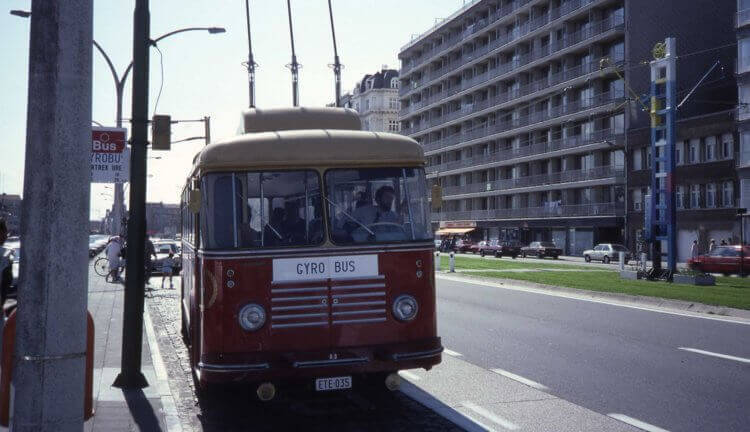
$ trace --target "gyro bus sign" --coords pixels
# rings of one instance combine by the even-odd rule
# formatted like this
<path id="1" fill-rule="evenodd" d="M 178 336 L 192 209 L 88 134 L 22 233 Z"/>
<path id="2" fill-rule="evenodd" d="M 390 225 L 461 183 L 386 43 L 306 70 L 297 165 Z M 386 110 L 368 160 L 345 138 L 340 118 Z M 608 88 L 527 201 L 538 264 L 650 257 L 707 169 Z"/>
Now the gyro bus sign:
<path id="1" fill-rule="evenodd" d="M 127 130 L 123 128 L 106 128 L 94 127 L 92 130 L 92 140 L 91 163 L 92 183 L 124 183 L 129 181 L 129 171 L 130 153 L 127 147 Z"/>

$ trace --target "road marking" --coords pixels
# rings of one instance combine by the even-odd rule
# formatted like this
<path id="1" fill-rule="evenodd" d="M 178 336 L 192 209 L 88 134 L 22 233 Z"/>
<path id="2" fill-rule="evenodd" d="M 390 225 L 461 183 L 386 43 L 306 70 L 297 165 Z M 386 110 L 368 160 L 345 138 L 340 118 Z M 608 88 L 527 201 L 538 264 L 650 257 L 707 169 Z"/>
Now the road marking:
<path id="1" fill-rule="evenodd" d="M 443 351 L 446 355 L 447 354 L 454 357 L 461 357 L 462 355 L 462 354 L 455 351 L 450 350 L 446 348 L 445 347 Z"/>
<path id="2" fill-rule="evenodd" d="M 732 360 L 745 363 L 750 363 L 750 359 L 723 354 L 702 350 L 693 348 L 683 347 L 678 347 L 678 349 L 682 350 L 719 358 L 725 359 Z"/>
<path id="3" fill-rule="evenodd" d="M 634 418 L 628 416 L 623 414 L 615 413 L 606 414 L 610 417 L 620 421 L 636 427 L 648 432 L 669 432 L 668 430 L 658 427 Z"/>
<path id="4" fill-rule="evenodd" d="M 420 377 L 413 373 L 403 370 L 401 371 L 399 371 L 399 375 L 412 381 L 416 381 L 421 379 Z"/>
<path id="5" fill-rule="evenodd" d="M 575 294 L 560 292 L 553 292 L 546 289 L 524 287 L 474 280 L 469 280 L 466 278 L 456 277 L 440 274 L 435 274 L 436 278 L 456 282 L 506 289 L 516 291 L 539 294 L 570 299 L 621 307 L 672 315 L 717 321 L 745 325 L 750 325 L 750 320 L 737 319 L 703 315 L 696 312 L 691 313 L 674 311 L 660 308 L 633 305 L 621 302 L 611 301 L 589 298 L 584 294 Z M 592 290 L 591 295 L 598 294 Z"/>
<path id="6" fill-rule="evenodd" d="M 463 401 L 462 405 L 467 408 L 479 415 L 508 430 L 516 430 L 520 427 L 510 421 L 499 416 L 490 411 L 468 401 Z"/>
<path id="7" fill-rule="evenodd" d="M 502 369 L 491 369 L 491 371 L 498 374 L 519 382 L 526 385 L 539 390 L 545 391 L 549 390 L 549 388 L 539 383 L 516 374 L 506 371 Z"/>

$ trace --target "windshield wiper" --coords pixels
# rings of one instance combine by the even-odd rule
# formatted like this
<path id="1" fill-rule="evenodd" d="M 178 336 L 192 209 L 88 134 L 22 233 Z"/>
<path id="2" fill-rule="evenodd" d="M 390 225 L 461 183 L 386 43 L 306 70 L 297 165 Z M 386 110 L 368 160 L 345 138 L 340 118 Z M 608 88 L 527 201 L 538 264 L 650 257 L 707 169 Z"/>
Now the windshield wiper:
<path id="1" fill-rule="evenodd" d="M 352 216 L 347 212 L 341 208 L 340 204 L 335 203 L 325 196 L 323 196 L 323 197 L 327 202 L 335 207 L 339 207 L 342 213 L 346 216 L 364 229 L 371 235 L 375 235 L 376 234 L 365 225 L 361 222 Z"/>

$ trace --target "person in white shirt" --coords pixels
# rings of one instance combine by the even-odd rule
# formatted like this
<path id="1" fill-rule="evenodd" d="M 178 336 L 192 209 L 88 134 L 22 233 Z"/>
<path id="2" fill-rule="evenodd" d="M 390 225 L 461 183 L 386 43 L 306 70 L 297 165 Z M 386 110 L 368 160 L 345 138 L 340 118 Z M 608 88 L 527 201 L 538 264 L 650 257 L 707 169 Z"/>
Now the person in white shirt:
<path id="1" fill-rule="evenodd" d="M 120 261 L 120 253 L 122 248 L 122 244 L 121 240 L 119 236 L 114 236 L 116 237 L 111 238 L 107 246 L 105 251 L 109 264 L 110 274 L 109 272 L 109 277 L 112 282 L 117 282 L 121 280 L 119 275 Z"/>
<path id="2" fill-rule="evenodd" d="M 172 252 L 170 252 L 167 258 L 162 261 L 162 283 L 161 287 L 164 288 L 165 279 L 169 278 L 170 289 L 174 288 L 172 280 L 173 271 L 175 264 L 173 256 L 174 256 Z"/>
<path id="3" fill-rule="evenodd" d="M 696 239 L 694 241 L 691 247 L 691 258 L 695 258 L 699 256 L 700 254 L 699 247 Z"/>

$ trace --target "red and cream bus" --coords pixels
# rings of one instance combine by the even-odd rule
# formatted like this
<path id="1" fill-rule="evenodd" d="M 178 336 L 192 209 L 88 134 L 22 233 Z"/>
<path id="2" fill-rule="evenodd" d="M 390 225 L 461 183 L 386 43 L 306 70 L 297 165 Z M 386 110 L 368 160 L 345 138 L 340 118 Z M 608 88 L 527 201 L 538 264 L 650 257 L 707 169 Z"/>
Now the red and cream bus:
<path id="1" fill-rule="evenodd" d="M 437 335 L 433 245 L 422 148 L 410 138 L 394 134 L 361 131 L 359 118 L 353 110 L 326 108 L 297 108 L 270 110 L 249 109 L 243 116 L 243 134 L 222 142 L 210 144 L 197 154 L 182 197 L 182 332 L 189 346 L 193 370 L 200 385 L 235 382 L 252 383 L 263 401 L 272 398 L 279 381 L 306 380 L 318 391 L 349 388 L 378 377 L 392 390 L 398 384 L 398 369 L 430 368 L 440 362 L 443 348 Z"/>

